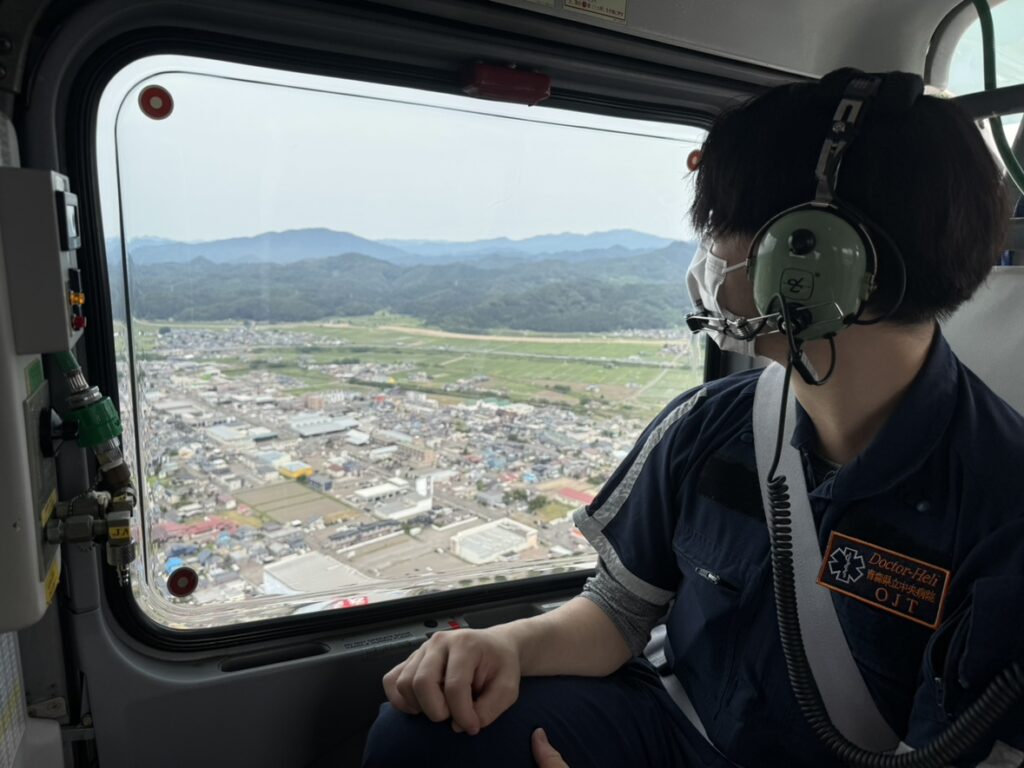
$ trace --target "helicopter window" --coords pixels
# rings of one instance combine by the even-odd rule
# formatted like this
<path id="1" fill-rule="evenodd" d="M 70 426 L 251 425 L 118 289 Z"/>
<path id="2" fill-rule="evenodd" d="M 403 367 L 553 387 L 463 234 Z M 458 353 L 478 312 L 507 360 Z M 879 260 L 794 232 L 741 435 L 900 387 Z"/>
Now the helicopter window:
<path id="1" fill-rule="evenodd" d="M 1000 87 L 1024 83 L 1024 7 L 1021 3 L 1005 2 L 992 7 L 996 57 L 995 55 L 997 83 Z M 950 64 L 948 90 L 957 95 L 984 90 L 982 36 L 979 22 L 975 21 L 965 32 L 956 47 Z M 1012 143 L 1020 128 L 1021 114 L 1003 116 L 1003 124 L 1008 140 Z"/>
<path id="2" fill-rule="evenodd" d="M 124 423 L 142 491 L 143 549 L 135 596 L 151 617 L 168 626 L 191 628 L 353 606 L 594 566 L 596 555 L 572 525 L 571 512 L 592 498 L 644 426 L 666 402 L 702 379 L 702 351 L 685 330 L 685 273 L 695 247 L 685 219 L 691 196 L 686 157 L 704 138 L 700 128 L 505 103 L 177 56 L 138 60 L 117 75 L 104 92 L 97 123 L 97 154 Z M 171 594 L 184 568 L 198 575 L 198 587 L 186 597 Z"/>

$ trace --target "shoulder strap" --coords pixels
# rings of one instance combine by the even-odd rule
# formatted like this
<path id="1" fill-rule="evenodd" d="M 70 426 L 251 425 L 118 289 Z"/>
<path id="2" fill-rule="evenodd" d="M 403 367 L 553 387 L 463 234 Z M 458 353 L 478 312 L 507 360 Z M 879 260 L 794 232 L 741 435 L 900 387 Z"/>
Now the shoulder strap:
<path id="1" fill-rule="evenodd" d="M 836 612 L 831 593 L 816 583 L 822 556 L 808 496 L 803 465 L 799 453 L 791 444 L 796 417 L 795 399 L 790 393 L 778 472 L 787 479 L 791 506 L 795 586 L 799 620 L 808 661 L 830 719 L 845 737 L 862 748 L 874 751 L 888 751 L 897 747 L 900 740 L 883 718 L 870 694 L 850 650 Z M 761 374 L 756 388 L 753 415 L 755 451 L 765 513 L 770 524 L 772 511 L 769 501 L 767 478 L 775 450 L 785 368 L 773 362 Z"/>

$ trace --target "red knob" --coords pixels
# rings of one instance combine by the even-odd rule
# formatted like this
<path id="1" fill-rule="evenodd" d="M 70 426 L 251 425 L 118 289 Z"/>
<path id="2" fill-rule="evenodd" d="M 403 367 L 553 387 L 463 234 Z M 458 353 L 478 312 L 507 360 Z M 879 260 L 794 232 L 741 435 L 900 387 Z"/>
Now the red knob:
<path id="1" fill-rule="evenodd" d="M 198 587 L 199 577 L 195 570 L 187 566 L 181 566 L 173 571 L 168 578 L 167 583 L 168 590 L 170 594 L 176 597 L 185 597 L 191 594 Z"/>
<path id="2" fill-rule="evenodd" d="M 77 331 L 82 330 L 86 327 L 87 323 L 86 317 L 80 315 L 76 315 L 71 318 L 71 323 L 73 330 Z"/>
<path id="3" fill-rule="evenodd" d="M 168 90 L 158 85 L 150 85 L 143 89 L 139 96 L 139 104 L 143 113 L 154 120 L 162 120 L 170 115 L 174 107 L 174 101 Z"/>

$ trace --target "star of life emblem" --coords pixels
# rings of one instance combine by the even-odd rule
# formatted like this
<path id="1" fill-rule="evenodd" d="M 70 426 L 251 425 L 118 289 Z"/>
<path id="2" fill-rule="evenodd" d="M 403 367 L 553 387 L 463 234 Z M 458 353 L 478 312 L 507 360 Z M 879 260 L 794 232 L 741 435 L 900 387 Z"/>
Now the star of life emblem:
<path id="1" fill-rule="evenodd" d="M 842 547 L 834 550 L 828 562 L 829 571 L 836 581 L 845 584 L 854 584 L 864 576 L 866 565 L 863 557 L 858 551 L 851 547 Z"/>

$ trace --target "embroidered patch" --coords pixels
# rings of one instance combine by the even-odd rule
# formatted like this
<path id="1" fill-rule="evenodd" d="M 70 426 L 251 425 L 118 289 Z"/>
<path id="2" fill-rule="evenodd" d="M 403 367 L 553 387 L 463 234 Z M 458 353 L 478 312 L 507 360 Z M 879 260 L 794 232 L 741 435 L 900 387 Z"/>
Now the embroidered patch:
<path id="1" fill-rule="evenodd" d="M 933 629 L 939 626 L 951 575 L 948 570 L 870 543 L 832 531 L 817 580 L 821 586 Z"/>

